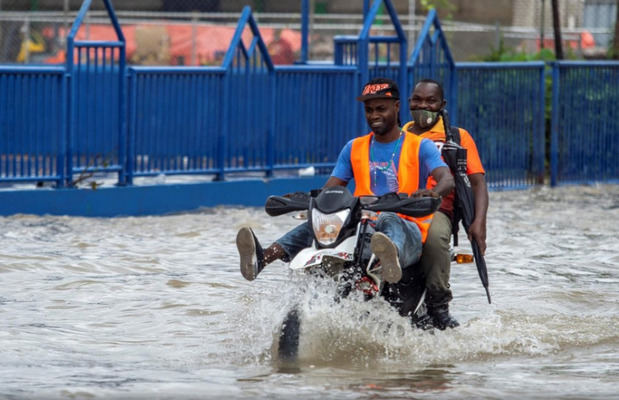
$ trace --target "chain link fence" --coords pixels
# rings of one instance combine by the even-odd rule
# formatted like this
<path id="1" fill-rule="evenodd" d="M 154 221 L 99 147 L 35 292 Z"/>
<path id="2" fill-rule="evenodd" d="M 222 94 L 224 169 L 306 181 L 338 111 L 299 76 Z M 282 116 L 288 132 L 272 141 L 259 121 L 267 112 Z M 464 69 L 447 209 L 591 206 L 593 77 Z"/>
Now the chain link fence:
<path id="1" fill-rule="evenodd" d="M 136 65 L 219 65 L 228 46 L 244 3 L 251 6 L 271 55 L 277 64 L 291 64 L 300 59 L 301 33 L 300 0 L 255 0 L 251 1 L 231 0 L 114 0 L 113 4 L 127 40 L 128 63 Z M 65 38 L 83 0 L 0 0 L 0 63 L 45 64 L 61 63 L 65 61 Z M 458 61 L 477 60 L 497 49 L 501 44 L 529 52 L 535 52 L 540 46 L 540 32 L 537 28 L 490 25 L 442 21 L 454 58 Z M 314 0 L 315 7 L 310 26 L 309 58 L 316 61 L 333 59 L 333 37 L 337 35 L 358 35 L 363 22 L 361 13 L 329 13 L 324 1 Z M 81 40 L 106 40 L 115 38 L 106 13 L 103 0 L 94 0 L 77 38 Z M 405 12 L 398 16 L 409 38 L 409 55 L 425 17 L 417 14 L 412 20 Z M 580 47 L 583 28 L 564 29 L 564 45 L 571 48 L 577 56 L 582 54 Z M 394 35 L 387 15 L 379 15 L 374 25 L 377 34 Z M 589 32 L 609 35 L 609 28 L 599 29 L 588 27 Z M 544 37 L 546 41 L 552 41 L 552 30 L 546 30 Z"/>

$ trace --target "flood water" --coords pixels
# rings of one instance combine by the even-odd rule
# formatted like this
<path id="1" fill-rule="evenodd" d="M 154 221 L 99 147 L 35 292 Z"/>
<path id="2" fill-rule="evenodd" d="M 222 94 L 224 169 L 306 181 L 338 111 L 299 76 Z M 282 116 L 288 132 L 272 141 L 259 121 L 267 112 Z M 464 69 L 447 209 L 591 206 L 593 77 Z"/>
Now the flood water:
<path id="1" fill-rule="evenodd" d="M 253 283 L 240 276 L 234 237 L 239 226 L 251 225 L 263 243 L 269 243 L 298 222 L 287 216 L 270 218 L 259 208 L 217 208 L 169 216 L 106 219 L 23 215 L 0 218 L 0 398 L 134 399 L 143 398 L 200 399 L 204 398 L 345 399 L 420 399 L 507 398 L 602 399 L 619 398 L 619 184 L 490 193 L 487 260 L 493 304 L 489 305 L 473 264 L 452 266 L 453 314 L 462 324 L 455 330 L 431 332 L 414 330 L 381 300 L 363 303 L 353 298 L 334 305 L 330 283 L 289 275 L 283 262 L 272 263 Z M 303 322 L 299 364 L 284 369 L 272 352 L 276 332 L 289 305 L 296 302 L 302 303 Z M 372 318 L 361 318 L 368 309 Z"/>

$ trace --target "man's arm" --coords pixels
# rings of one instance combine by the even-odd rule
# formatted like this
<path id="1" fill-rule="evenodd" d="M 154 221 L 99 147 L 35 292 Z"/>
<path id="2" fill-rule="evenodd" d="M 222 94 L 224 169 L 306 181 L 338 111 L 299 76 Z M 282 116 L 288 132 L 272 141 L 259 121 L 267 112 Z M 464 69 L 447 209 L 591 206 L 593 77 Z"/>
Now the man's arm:
<path id="1" fill-rule="evenodd" d="M 347 186 L 348 182 L 334 176 L 331 176 L 328 180 L 323 187 L 323 188 L 337 186 Z"/>
<path id="2" fill-rule="evenodd" d="M 435 187 L 431 190 L 444 197 L 450 193 L 455 187 L 454 179 L 448 167 L 444 166 L 445 167 L 438 167 L 431 171 L 431 175 L 437 183 Z"/>
<path id="3" fill-rule="evenodd" d="M 470 174 L 469 177 L 475 201 L 475 218 L 469 229 L 469 240 L 475 239 L 479 245 L 482 255 L 485 254 L 486 246 L 486 218 L 489 201 L 487 186 L 485 179 L 485 175 L 481 173 Z"/>

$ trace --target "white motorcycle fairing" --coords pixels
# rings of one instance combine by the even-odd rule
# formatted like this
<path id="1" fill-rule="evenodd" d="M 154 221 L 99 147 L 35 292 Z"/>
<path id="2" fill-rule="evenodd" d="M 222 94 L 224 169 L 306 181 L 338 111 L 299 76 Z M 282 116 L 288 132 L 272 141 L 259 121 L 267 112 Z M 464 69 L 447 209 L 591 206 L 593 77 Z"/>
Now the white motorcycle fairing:
<path id="1" fill-rule="evenodd" d="M 353 261 L 354 257 L 354 251 L 356 244 L 356 240 L 357 236 L 355 235 L 346 239 L 335 248 L 326 248 L 320 249 L 316 248 L 314 243 L 312 247 L 306 248 L 299 252 L 295 258 L 289 263 L 289 268 L 293 270 L 301 270 L 322 265 L 323 259 L 335 259 L 343 261 Z"/>

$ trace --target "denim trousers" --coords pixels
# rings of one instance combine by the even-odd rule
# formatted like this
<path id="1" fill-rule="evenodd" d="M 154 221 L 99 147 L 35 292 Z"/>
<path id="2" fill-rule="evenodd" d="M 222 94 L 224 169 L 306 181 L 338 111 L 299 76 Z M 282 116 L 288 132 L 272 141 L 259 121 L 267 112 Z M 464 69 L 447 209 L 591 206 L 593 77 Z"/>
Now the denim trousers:
<path id="1" fill-rule="evenodd" d="M 379 214 L 376 224 L 375 231 L 383 233 L 391 239 L 397 248 L 400 265 L 405 268 L 416 263 L 420 258 L 422 250 L 422 244 L 421 233 L 418 227 L 414 222 L 403 219 L 393 212 L 384 212 Z M 313 236 L 308 221 L 291 230 L 276 241 L 284 250 L 287 256 L 284 261 L 288 262 L 298 254 L 303 249 L 311 246 L 313 242 Z"/>

